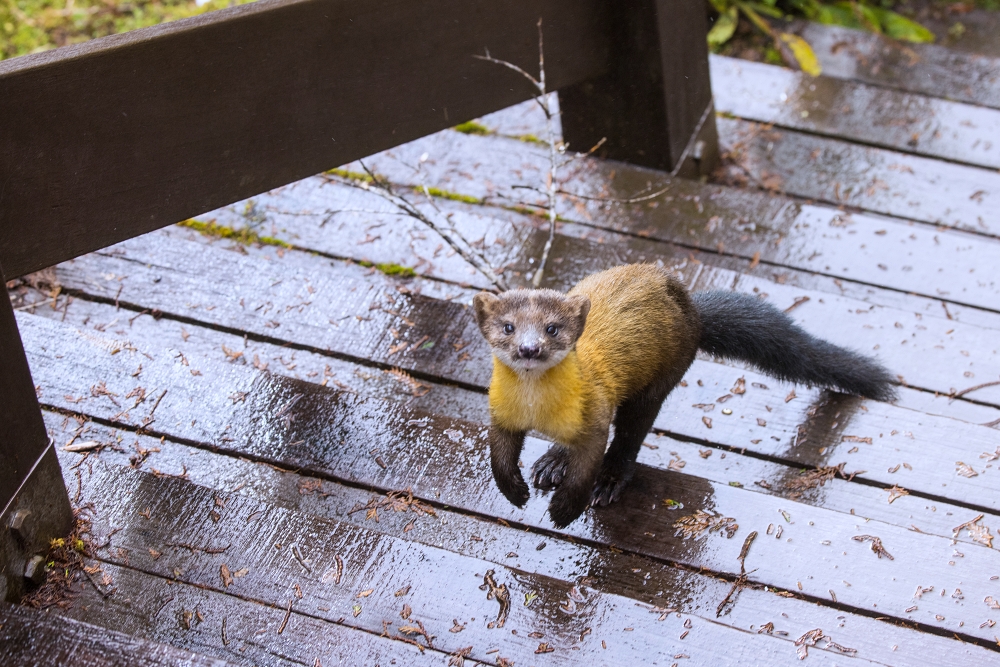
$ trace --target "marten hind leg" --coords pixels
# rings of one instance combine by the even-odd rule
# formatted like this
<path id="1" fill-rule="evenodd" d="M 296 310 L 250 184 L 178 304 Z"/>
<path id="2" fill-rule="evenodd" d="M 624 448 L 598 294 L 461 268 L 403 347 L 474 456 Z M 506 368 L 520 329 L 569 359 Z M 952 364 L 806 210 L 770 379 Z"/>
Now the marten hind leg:
<path id="1" fill-rule="evenodd" d="M 615 433 L 613 440 L 604 457 L 603 464 L 592 494 L 592 501 L 594 505 L 606 506 L 618 500 L 635 472 L 637 457 L 644 439 L 650 431 L 664 401 L 670 392 L 681 378 L 682 374 L 675 378 L 662 379 L 647 387 L 631 398 L 624 401 L 617 409 L 614 421 Z"/>

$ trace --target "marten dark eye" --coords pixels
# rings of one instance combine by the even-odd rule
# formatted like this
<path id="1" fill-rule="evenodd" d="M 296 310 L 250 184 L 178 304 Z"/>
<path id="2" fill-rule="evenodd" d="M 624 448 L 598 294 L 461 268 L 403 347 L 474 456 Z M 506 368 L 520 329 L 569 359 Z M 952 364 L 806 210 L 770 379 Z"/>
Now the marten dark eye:
<path id="1" fill-rule="evenodd" d="M 555 325 L 550 325 L 546 328 L 546 332 L 553 337 L 557 336 L 559 332 L 559 328 Z"/>
<path id="2" fill-rule="evenodd" d="M 503 330 L 505 334 L 509 335 L 513 333 L 515 329 L 514 325 L 510 323 L 506 323 L 503 327 Z"/>

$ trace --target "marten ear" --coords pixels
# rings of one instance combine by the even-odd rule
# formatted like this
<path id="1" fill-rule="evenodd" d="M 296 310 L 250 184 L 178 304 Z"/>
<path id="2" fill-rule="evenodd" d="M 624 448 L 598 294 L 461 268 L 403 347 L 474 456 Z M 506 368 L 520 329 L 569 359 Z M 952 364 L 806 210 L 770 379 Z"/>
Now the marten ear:
<path id="1" fill-rule="evenodd" d="M 566 298 L 566 302 L 575 316 L 577 325 L 577 338 L 583 332 L 591 306 L 591 302 L 588 296 L 582 295 L 574 295 Z"/>
<path id="2" fill-rule="evenodd" d="M 476 294 L 473 300 L 474 309 L 476 322 L 485 335 L 486 325 L 495 305 L 499 301 L 499 297 L 489 292 L 483 292 Z"/>

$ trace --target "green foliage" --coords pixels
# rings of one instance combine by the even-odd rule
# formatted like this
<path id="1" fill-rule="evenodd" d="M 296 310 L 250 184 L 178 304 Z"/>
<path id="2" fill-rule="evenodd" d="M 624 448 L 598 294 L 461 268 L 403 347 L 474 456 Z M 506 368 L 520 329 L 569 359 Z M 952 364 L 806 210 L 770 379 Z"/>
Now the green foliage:
<path id="1" fill-rule="evenodd" d="M 734 5 L 725 9 L 716 20 L 708 35 L 708 43 L 711 48 L 716 48 L 724 44 L 732 38 L 738 24 L 739 18 L 738 8 Z"/>
<path id="2" fill-rule="evenodd" d="M 786 20 L 796 17 L 802 17 L 825 24 L 842 26 L 884 34 L 892 38 L 913 42 L 934 42 L 934 35 L 927 28 L 882 5 L 892 5 L 892 0 L 779 0 L 707 0 L 718 16 L 708 35 L 708 42 L 711 49 L 716 52 L 734 36 L 740 18 L 744 18 L 773 41 L 773 46 L 766 51 L 767 62 L 779 61 L 795 66 L 815 76 L 820 72 L 818 61 L 810 45 L 799 37 L 781 31 L 770 24 L 764 17 Z M 1000 2 L 1000 0 L 977 0 L 981 2 Z"/>
<path id="3" fill-rule="evenodd" d="M 42 51 L 95 38 L 193 16 L 239 4 L 244 4 L 253 0 L 212 0 L 200 6 L 193 0 L 44 0 L 0 0 L 0 59 L 8 58 Z"/>

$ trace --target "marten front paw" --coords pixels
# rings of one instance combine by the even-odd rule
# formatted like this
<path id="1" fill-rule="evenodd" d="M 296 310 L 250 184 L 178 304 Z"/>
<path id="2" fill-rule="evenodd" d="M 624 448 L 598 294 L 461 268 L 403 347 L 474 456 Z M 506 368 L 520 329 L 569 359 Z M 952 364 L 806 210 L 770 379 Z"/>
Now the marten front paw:
<path id="1" fill-rule="evenodd" d="M 634 464 L 623 471 L 610 471 L 603 468 L 593 489 L 591 502 L 592 506 L 606 506 L 618 500 L 621 496 L 634 474 Z"/>
<path id="2" fill-rule="evenodd" d="M 569 457 L 565 449 L 558 445 L 554 445 L 532 465 L 532 475 L 534 486 L 539 489 L 544 490 L 553 489 L 560 485 L 566 475 Z"/>
<path id="3" fill-rule="evenodd" d="M 498 488 L 511 503 L 518 507 L 523 507 L 530 497 L 530 491 L 527 484 L 518 470 L 510 476 L 499 476 L 495 475 L 494 478 Z"/>

